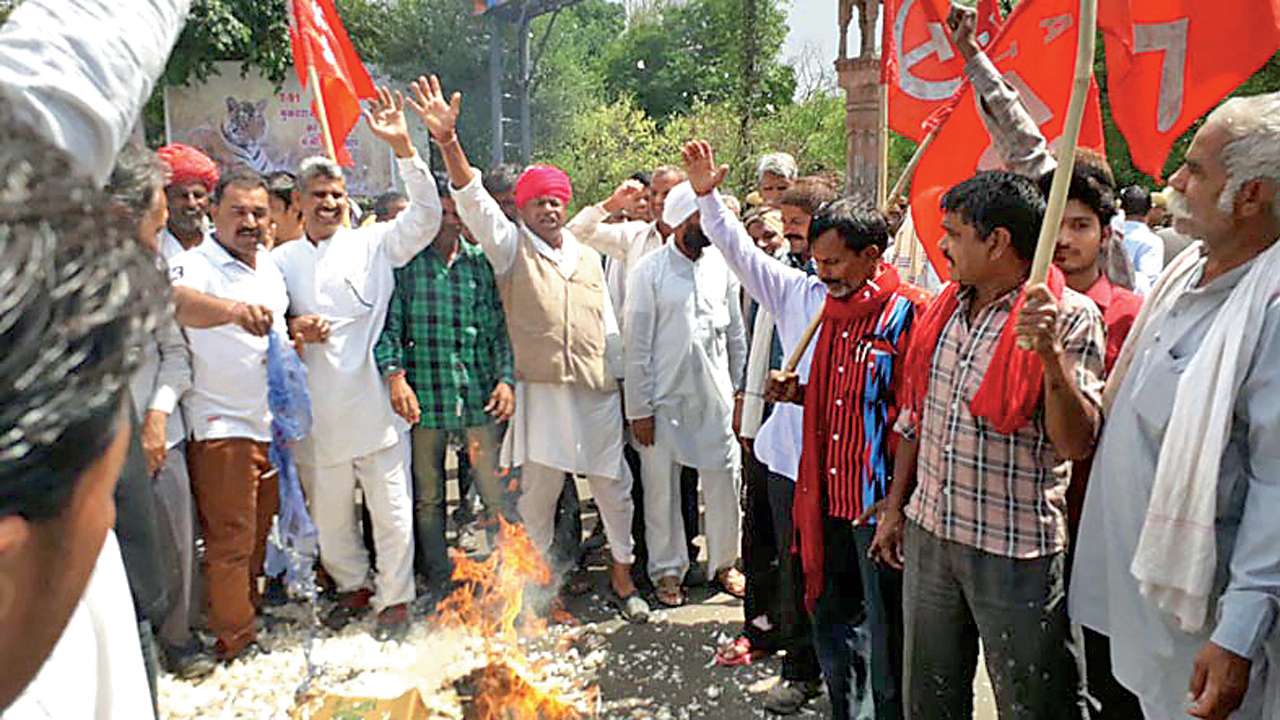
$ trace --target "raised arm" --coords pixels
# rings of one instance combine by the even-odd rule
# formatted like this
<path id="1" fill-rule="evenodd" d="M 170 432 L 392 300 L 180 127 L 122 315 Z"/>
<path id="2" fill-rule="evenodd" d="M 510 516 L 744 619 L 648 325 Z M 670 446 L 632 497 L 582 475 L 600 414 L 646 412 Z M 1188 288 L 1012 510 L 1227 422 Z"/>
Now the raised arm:
<path id="1" fill-rule="evenodd" d="M 980 100 L 979 114 L 991 137 L 993 146 L 1006 169 L 1035 179 L 1056 168 L 1056 161 L 1050 153 L 1047 143 L 1036 122 L 1023 103 L 1017 90 L 1004 80 L 1001 74 L 989 58 L 979 47 L 974 37 L 976 25 L 976 11 L 972 8 L 953 5 L 947 23 L 952 35 L 953 42 L 966 62 L 965 72 Z"/>
<path id="2" fill-rule="evenodd" d="M 501 208 L 482 186 L 479 171 L 472 167 L 463 150 L 456 133 L 456 124 L 461 104 L 461 94 L 456 92 L 446 102 L 437 76 L 421 77 L 412 83 L 409 105 L 421 118 L 440 150 L 446 169 L 459 216 L 477 240 L 497 275 L 503 275 L 509 270 L 514 260 L 518 239 L 518 227 L 502 213 Z"/>
<path id="3" fill-rule="evenodd" d="M 79 169 L 100 183 L 105 182 L 115 162 L 116 155 L 127 140 L 182 28 L 192 0 L 137 0 L 129 3 L 116 0 L 27 0 L 19 5 L 0 29 L 0 102 L 8 103 L 16 115 L 69 154 Z"/>
<path id="4" fill-rule="evenodd" d="M 383 87 L 378 90 L 378 98 L 364 113 L 367 124 L 374 135 L 388 144 L 396 154 L 398 168 L 405 185 L 410 205 L 390 223 L 372 225 L 364 231 L 377 234 L 376 240 L 385 251 L 393 267 L 403 267 L 433 240 L 441 227 L 442 207 L 436 186 L 426 162 L 414 147 L 405 120 L 403 95 Z"/>
<path id="5" fill-rule="evenodd" d="M 626 206 L 639 194 L 645 192 L 645 188 L 637 181 L 629 179 L 619 186 L 608 199 L 601 203 L 584 207 L 565 226 L 578 240 L 604 254 L 625 262 L 628 253 L 637 236 L 647 232 L 648 224 L 643 222 L 609 223 L 604 222 L 611 214 Z"/>
<path id="6" fill-rule="evenodd" d="M 775 260 L 757 247 L 742 224 L 724 204 L 716 191 L 728 170 L 726 165 L 717 166 L 711 146 L 702 140 L 686 144 L 683 152 L 686 172 L 696 194 L 701 220 L 701 227 L 708 238 L 721 252 L 730 268 L 739 279 L 749 295 L 774 316 L 781 315 L 784 298 L 797 285 L 807 285 L 809 280 L 805 273 Z"/>

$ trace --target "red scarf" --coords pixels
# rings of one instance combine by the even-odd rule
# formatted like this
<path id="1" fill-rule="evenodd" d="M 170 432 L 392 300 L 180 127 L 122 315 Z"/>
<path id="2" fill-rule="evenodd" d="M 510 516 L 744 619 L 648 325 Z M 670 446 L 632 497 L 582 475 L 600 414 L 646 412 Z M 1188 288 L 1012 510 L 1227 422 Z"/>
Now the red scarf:
<path id="1" fill-rule="evenodd" d="M 804 438 L 793 508 L 794 537 L 802 561 L 806 606 L 812 613 L 823 586 L 824 554 L 823 527 L 825 512 L 823 499 L 824 481 L 822 470 L 827 464 L 823 439 L 829 434 L 826 426 L 827 404 L 831 400 L 830 379 L 835 364 L 840 358 L 833 358 L 831 353 L 832 339 L 842 326 L 879 313 L 900 286 L 900 279 L 896 269 L 888 265 L 882 265 L 876 277 L 856 292 L 844 298 L 827 297 L 822 312 L 822 323 L 813 356 L 804 396 L 803 433 Z"/>
<path id="2" fill-rule="evenodd" d="M 1025 287 L 1013 305 L 1010 317 L 1002 330 L 987 372 L 970 404 L 970 413 L 987 421 L 1000 434 L 1011 435 L 1029 423 L 1041 400 L 1043 385 L 1043 366 L 1037 354 L 1017 347 L 1016 327 L 1018 315 L 1025 303 Z M 919 419 L 928 388 L 933 356 L 944 329 L 959 306 L 959 285 L 953 282 L 948 284 L 916 321 L 903 375 L 906 404 Z M 1065 285 L 1064 275 L 1054 266 L 1050 266 L 1047 283 L 1053 297 L 1061 299 Z"/>

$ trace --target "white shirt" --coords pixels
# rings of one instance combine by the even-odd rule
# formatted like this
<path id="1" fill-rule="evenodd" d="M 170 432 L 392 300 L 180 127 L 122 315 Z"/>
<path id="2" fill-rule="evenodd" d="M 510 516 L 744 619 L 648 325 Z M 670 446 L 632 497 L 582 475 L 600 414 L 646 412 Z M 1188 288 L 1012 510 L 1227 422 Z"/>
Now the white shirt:
<path id="1" fill-rule="evenodd" d="M 733 392 L 741 385 L 746 353 L 745 333 L 739 298 L 740 286 L 717 250 L 707 247 L 696 262 L 689 259 L 673 243 L 642 258 L 630 273 L 624 340 L 626 356 L 626 407 L 628 419 L 654 417 L 656 442 L 674 451 L 676 460 L 683 466 L 720 470 L 733 466 L 737 447 L 732 431 Z"/>
<path id="2" fill-rule="evenodd" d="M 1132 264 L 1135 272 L 1135 292 L 1144 296 L 1148 294 L 1163 270 L 1164 264 L 1164 241 L 1142 221 L 1126 220 L 1123 226 L 1124 230 L 1122 245 Z"/>
<path id="3" fill-rule="evenodd" d="M 266 369 L 267 337 L 255 337 L 233 323 L 211 328 L 186 328 L 192 359 L 193 385 L 186 402 L 190 432 L 196 440 L 238 437 L 269 443 L 271 438 Z M 231 255 L 215 238 L 172 258 L 170 273 L 173 284 L 220 298 L 269 307 L 273 314 L 273 330 L 283 339 L 287 338 L 285 320 L 288 298 L 283 278 L 265 249 L 259 246 L 254 267 L 250 267 Z"/>
<path id="4" fill-rule="evenodd" d="M 828 289 L 818 278 L 779 262 L 757 247 L 740 221 L 724 205 L 717 192 L 698 198 L 702 229 L 720 251 L 729 267 L 738 277 L 747 293 L 775 317 L 778 336 L 785 354 L 789 356 L 798 344 L 812 317 L 822 311 Z M 754 444 L 755 454 L 772 472 L 794 480 L 798 474 L 800 454 L 803 443 L 803 407 L 790 403 L 777 403 L 760 429 Z M 801 383 L 807 382 L 815 342 L 809 344 L 797 368 Z"/>
<path id="5" fill-rule="evenodd" d="M 0 716 L 5 720 L 142 720 L 154 718 L 149 686 L 142 658 L 135 612 L 119 547 L 114 531 L 109 530 L 86 588 L 56 644 L 35 677 L 19 696 Z"/>
<path id="6" fill-rule="evenodd" d="M 395 220 L 356 228 L 342 228 L 329 239 L 314 243 L 304 238 L 277 247 L 271 252 L 288 288 L 290 316 L 319 315 L 331 322 L 331 335 L 327 342 L 305 344 L 302 358 L 307 366 L 313 418 L 312 433 L 298 444 L 297 462 L 320 467 L 343 463 L 394 445 L 398 440 L 402 425 L 390 406 L 389 392 L 374 363 L 372 350 L 383 328 L 394 285 L 393 269 L 405 265 L 430 243 L 439 230 L 442 210 L 438 194 L 427 164 L 417 155 L 396 160 L 411 203 Z"/>
<path id="7" fill-rule="evenodd" d="M 644 256 L 663 246 L 665 240 L 655 222 L 632 221 L 620 223 L 606 223 L 609 213 L 599 204 L 583 208 L 566 225 L 566 229 L 583 243 L 607 256 L 606 279 L 615 314 L 620 320 L 620 325 L 625 326 L 628 274 Z"/>
<path id="8" fill-rule="evenodd" d="M 622 476 L 622 414 L 619 394 L 616 390 L 598 391 L 564 383 L 532 383 L 518 380 L 516 387 L 516 410 L 504 441 L 501 459 L 504 465 L 519 466 L 528 461 L 566 472 L 616 479 Z M 500 279 L 512 270 L 521 233 L 525 233 L 539 253 L 553 261 L 562 275 L 568 278 L 576 269 L 582 250 L 577 238 L 566 229 L 562 233 L 561 247 L 555 250 L 531 232 L 506 218 L 498 205 L 484 189 L 478 171 L 467 187 L 451 189 L 460 217 L 472 232 Z M 621 377 L 621 339 L 612 302 L 606 285 L 600 300 L 604 327 L 606 367 L 613 377 Z"/>

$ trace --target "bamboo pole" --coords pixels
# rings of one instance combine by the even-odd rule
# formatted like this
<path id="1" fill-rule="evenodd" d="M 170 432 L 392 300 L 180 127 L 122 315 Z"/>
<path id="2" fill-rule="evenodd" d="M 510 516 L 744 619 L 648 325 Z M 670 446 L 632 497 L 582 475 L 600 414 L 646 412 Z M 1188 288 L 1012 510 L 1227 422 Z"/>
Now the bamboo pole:
<path id="1" fill-rule="evenodd" d="M 922 140 L 892 188 L 885 196 L 880 206 L 882 210 L 887 213 L 902 195 L 913 176 L 925 152 L 933 142 L 944 123 L 939 123 Z"/>
<path id="2" fill-rule="evenodd" d="M 1055 247 L 1075 161 L 1076 149 L 1094 65 L 1097 0 L 1080 0 L 1078 44 L 1071 95 L 1062 135 L 1058 145 L 1058 164 L 1054 174 L 1029 280 L 1030 286 L 1046 281 Z"/>
<path id="3" fill-rule="evenodd" d="M 879 87 L 880 96 L 878 126 L 877 130 L 879 162 L 877 177 L 877 205 L 882 208 L 887 206 L 889 142 L 888 127 L 888 85 L 882 82 Z"/>
<path id="4" fill-rule="evenodd" d="M 336 150 L 331 130 L 329 124 L 323 94 L 320 87 L 318 75 L 314 64 L 308 64 L 308 83 L 312 92 L 322 133 L 322 137 L 326 154 L 330 160 L 337 162 Z"/>
<path id="5" fill-rule="evenodd" d="M 787 360 L 783 368 L 784 372 L 789 373 L 795 372 L 796 369 L 818 329 L 820 325 L 825 307 L 825 302 L 824 307 L 819 310 L 811 320 L 802 335 L 797 345 Z"/>

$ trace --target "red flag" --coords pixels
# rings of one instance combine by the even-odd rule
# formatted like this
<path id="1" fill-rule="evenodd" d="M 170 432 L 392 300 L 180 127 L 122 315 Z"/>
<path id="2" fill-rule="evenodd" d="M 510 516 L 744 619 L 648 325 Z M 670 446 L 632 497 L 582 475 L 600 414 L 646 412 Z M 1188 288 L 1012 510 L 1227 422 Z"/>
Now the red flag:
<path id="1" fill-rule="evenodd" d="M 976 38 L 980 46 L 987 47 L 997 35 L 1002 23 L 1002 18 L 998 0 L 978 0 L 976 7 L 977 15 L 977 23 L 975 33 Z"/>
<path id="2" fill-rule="evenodd" d="M 1053 146 L 1062 131 L 1071 90 L 1078 35 L 1078 0 L 1039 0 L 1020 3 L 1009 16 L 988 52 L 1007 82 L 1019 90 L 1023 103 Z M 912 183 L 911 209 L 914 226 L 928 257 L 941 278 L 949 275 L 939 244 L 942 237 L 940 199 L 947 190 L 982 170 L 998 169 L 1000 161 L 978 112 L 977 98 L 971 85 L 965 84 L 955 108 L 930 147 L 924 153 Z M 1102 152 L 1104 144 L 1097 87 L 1093 85 L 1088 99 L 1078 145 Z"/>
<path id="3" fill-rule="evenodd" d="M 353 162 L 345 146 L 346 139 L 361 117 L 360 99 L 376 97 L 376 89 L 347 34 L 332 0 L 290 0 L 290 40 L 295 70 L 302 85 L 309 86 L 308 68 L 314 65 L 338 162 L 349 167 Z M 312 114 L 319 118 L 318 110 L 313 103 Z"/>
<path id="4" fill-rule="evenodd" d="M 1126 139 L 1135 165 L 1158 179 L 1174 141 L 1198 119 L 1266 63 L 1280 47 L 1280 0 L 1102 0 L 1098 16 L 1105 35 L 1109 94 L 1114 120 Z"/>
<path id="5" fill-rule="evenodd" d="M 926 119 L 951 98 L 962 86 L 964 61 L 951 42 L 945 23 L 949 8 L 949 0 L 885 0 L 882 36 L 882 82 L 888 86 L 888 124 L 891 129 L 918 142 L 927 134 L 924 125 Z"/>

